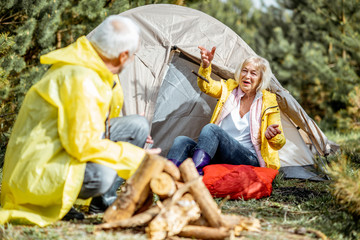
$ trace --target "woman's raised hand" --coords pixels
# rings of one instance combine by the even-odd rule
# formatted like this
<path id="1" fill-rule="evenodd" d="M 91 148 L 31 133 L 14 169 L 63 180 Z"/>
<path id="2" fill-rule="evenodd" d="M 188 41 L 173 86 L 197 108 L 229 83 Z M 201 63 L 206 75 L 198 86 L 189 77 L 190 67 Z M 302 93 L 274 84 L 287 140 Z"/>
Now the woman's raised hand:
<path id="1" fill-rule="evenodd" d="M 198 47 L 200 50 L 202 66 L 204 68 L 206 68 L 210 66 L 212 60 L 213 60 L 216 48 L 217 47 L 213 47 L 211 51 L 209 51 L 205 48 L 201 46 L 198 46 Z"/>

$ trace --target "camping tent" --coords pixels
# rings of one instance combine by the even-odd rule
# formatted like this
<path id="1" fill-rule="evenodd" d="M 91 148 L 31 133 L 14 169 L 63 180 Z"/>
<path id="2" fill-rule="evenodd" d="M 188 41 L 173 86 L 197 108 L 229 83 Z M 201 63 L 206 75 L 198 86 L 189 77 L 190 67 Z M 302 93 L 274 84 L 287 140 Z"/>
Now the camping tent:
<path id="1" fill-rule="evenodd" d="M 205 13 L 192 9 L 175 5 L 157 4 L 143 6 L 129 10 L 120 14 L 132 19 L 140 26 L 142 33 L 141 47 L 132 64 L 120 74 L 120 78 L 124 93 L 124 100 L 123 115 L 144 113 L 147 118 L 152 124 L 151 134 L 154 140 L 154 147 L 162 147 L 162 155 L 166 155 L 175 137 L 179 135 L 186 135 L 196 140 L 202 127 L 209 122 L 216 100 L 202 93 L 197 86 L 196 76 L 192 74 L 192 70 L 197 71 L 200 63 L 198 46 L 201 45 L 209 49 L 213 46 L 218 47 L 213 62 L 213 79 L 224 79 L 233 78 L 233 74 L 237 66 L 244 58 L 256 54 L 238 35 L 225 25 Z M 324 134 L 288 91 L 284 89 L 273 75 L 269 91 L 277 94 L 277 98 L 282 114 L 282 124 L 287 143 L 279 152 L 282 169 L 289 169 L 285 172 L 285 177 L 316 178 L 316 176 L 299 167 L 314 164 L 314 150 L 321 155 L 328 155 L 331 150 L 331 145 Z"/>

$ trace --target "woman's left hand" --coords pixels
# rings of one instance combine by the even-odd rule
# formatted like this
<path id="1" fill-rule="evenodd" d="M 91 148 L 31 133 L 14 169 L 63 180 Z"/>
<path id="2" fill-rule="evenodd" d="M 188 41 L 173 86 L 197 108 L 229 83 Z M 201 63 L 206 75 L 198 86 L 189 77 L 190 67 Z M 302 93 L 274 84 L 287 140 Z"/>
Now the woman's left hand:
<path id="1" fill-rule="evenodd" d="M 279 128 L 278 129 L 279 125 L 278 124 L 274 124 L 269 126 L 268 127 L 265 132 L 265 137 L 269 140 L 276 136 L 276 135 L 281 134 L 281 132 Z"/>

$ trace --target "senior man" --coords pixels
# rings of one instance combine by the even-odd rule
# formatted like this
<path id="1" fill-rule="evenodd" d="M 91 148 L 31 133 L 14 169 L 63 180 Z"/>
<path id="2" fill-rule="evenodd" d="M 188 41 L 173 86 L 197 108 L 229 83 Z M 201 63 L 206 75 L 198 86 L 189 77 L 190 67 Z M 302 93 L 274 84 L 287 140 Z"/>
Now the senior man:
<path id="1" fill-rule="evenodd" d="M 32 86 L 26 95 L 15 124 L 8 145 L 4 164 L 1 197 L 0 223 L 11 222 L 12 220 L 34 223 L 40 226 L 45 226 L 60 219 L 84 218 L 82 214 L 76 211 L 72 206 L 78 198 L 86 199 L 93 197 L 90 207 L 94 212 L 103 212 L 116 198 L 116 190 L 121 183 L 121 179 L 128 179 L 135 171 L 147 152 L 141 147 L 152 141 L 149 135 L 149 125 L 145 118 L 137 115 L 119 117 L 123 102 L 123 93 L 117 76 L 132 59 L 139 46 L 140 36 L 138 27 L 128 18 L 115 15 L 109 17 L 95 29 L 88 39 L 83 36 L 67 47 L 50 52 L 40 58 L 41 63 L 52 65 L 39 82 Z M 155 154 L 160 153 L 160 149 L 150 149 L 147 153 Z"/>

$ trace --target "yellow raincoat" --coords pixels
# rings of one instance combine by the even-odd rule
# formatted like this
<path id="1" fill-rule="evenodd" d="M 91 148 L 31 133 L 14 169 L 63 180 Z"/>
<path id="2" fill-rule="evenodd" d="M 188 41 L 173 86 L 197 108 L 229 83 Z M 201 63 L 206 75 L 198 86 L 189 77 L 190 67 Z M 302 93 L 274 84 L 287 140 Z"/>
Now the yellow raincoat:
<path id="1" fill-rule="evenodd" d="M 44 64 L 52 64 L 52 66 L 39 82 L 32 86 L 25 98 L 13 129 L 7 148 L 4 164 L 1 197 L 0 224 L 16 220 L 21 222 L 34 223 L 40 226 L 45 226 L 62 218 L 72 207 L 80 191 L 83 181 L 86 162 L 90 161 L 108 166 L 116 170 L 120 177 L 127 179 L 134 173 L 145 155 L 144 150 L 126 142 L 114 142 L 101 138 L 105 128 L 105 121 L 111 104 L 111 117 L 119 116 L 123 101 L 123 94 L 118 78 L 111 73 L 85 37 L 81 37 L 74 43 L 68 47 L 51 52 L 41 57 L 40 61 Z M 117 82 L 116 87 L 112 89 L 115 78 Z"/>
<path id="2" fill-rule="evenodd" d="M 261 141 L 261 149 L 260 153 L 265 163 L 267 168 L 280 169 L 280 161 L 278 151 L 280 149 L 285 145 L 286 141 L 285 137 L 283 133 L 280 114 L 280 110 L 277 103 L 276 95 L 265 90 L 263 90 L 261 117 L 260 135 Z M 212 116 L 210 123 L 215 123 L 223 107 L 223 106 L 233 90 L 238 87 L 239 84 L 233 79 L 217 81 L 213 80 L 210 75 L 212 70 L 211 65 L 207 68 L 199 67 L 199 74 L 205 77 L 210 82 L 208 83 L 199 78 L 198 79 L 198 85 L 201 91 L 215 98 L 219 99 Z M 274 124 L 278 124 L 282 134 L 277 135 L 268 141 L 265 136 L 265 132 L 268 126 Z"/>

